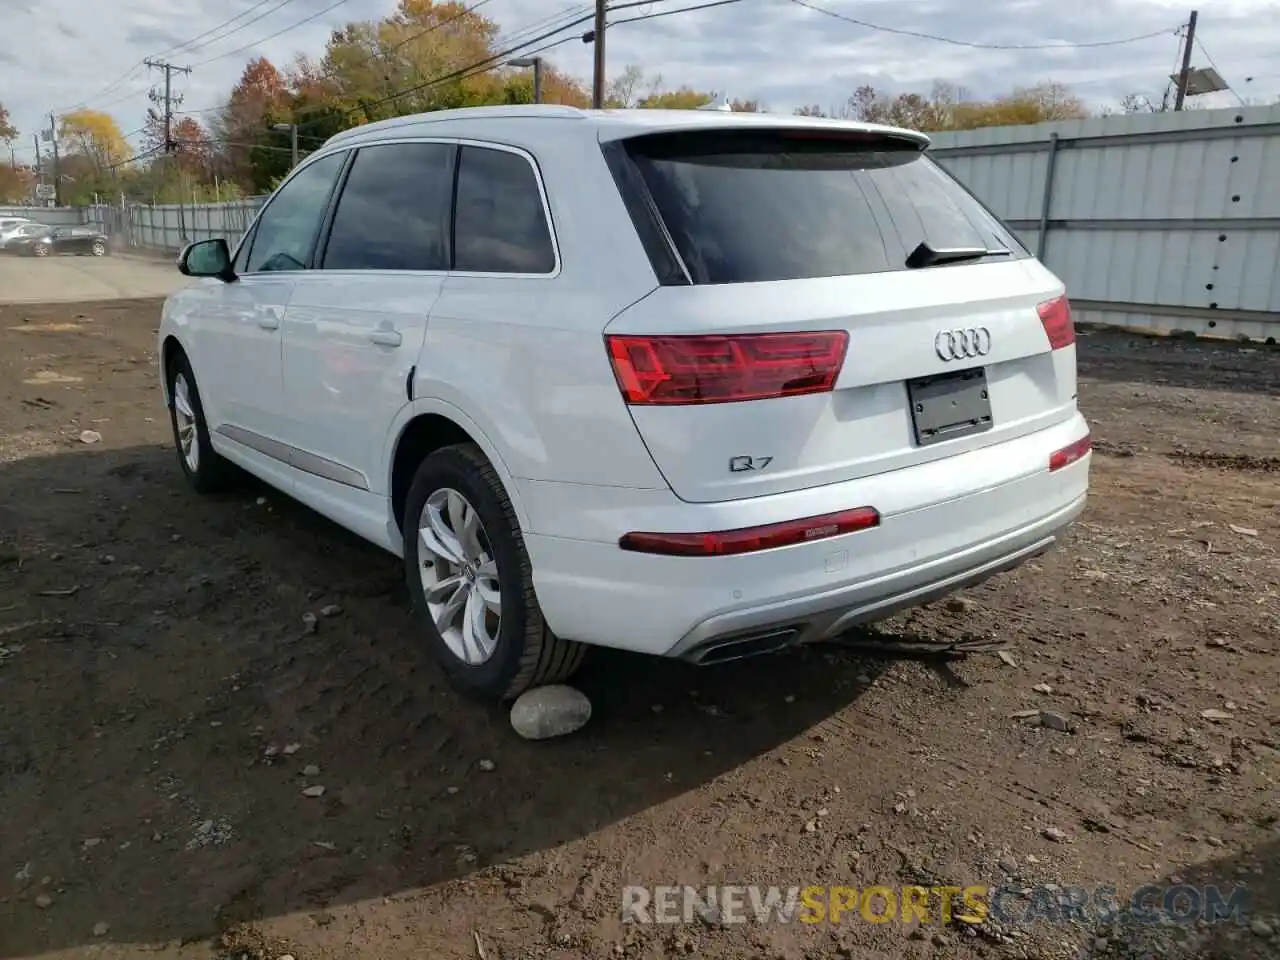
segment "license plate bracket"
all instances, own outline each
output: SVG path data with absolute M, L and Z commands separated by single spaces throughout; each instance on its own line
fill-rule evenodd
M 906 384 L 916 442 L 921 447 L 987 431 L 992 428 L 993 422 L 985 369 L 979 367 L 910 380 Z

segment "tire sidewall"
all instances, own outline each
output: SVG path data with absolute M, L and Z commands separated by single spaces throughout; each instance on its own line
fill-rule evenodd
M 202 492 L 213 487 L 212 469 L 217 455 L 212 447 L 197 383 L 186 356 L 179 356 L 172 365 L 168 380 L 169 412 L 174 448 L 183 474 L 196 489 Z M 193 408 L 197 443 L 199 451 L 197 470 L 192 471 L 183 455 L 177 420 L 175 397 L 175 385 L 179 375 L 185 376 L 189 398 Z
M 446 448 L 427 457 L 418 469 L 408 495 L 403 520 L 405 573 L 414 615 L 432 653 L 457 687 L 470 693 L 493 697 L 503 695 L 520 669 L 531 616 L 539 615 L 526 604 L 528 564 L 521 534 L 508 519 L 506 510 L 478 465 L 458 450 Z M 450 650 L 429 615 L 419 569 L 420 540 L 418 534 L 421 512 L 429 496 L 436 490 L 449 487 L 464 495 L 479 513 L 498 569 L 502 610 L 497 646 L 489 659 L 479 665 L 467 665 Z

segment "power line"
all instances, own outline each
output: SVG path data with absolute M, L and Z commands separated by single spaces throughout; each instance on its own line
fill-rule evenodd
M 1206 59 L 1211 67 L 1222 77 L 1222 72 L 1208 52 L 1199 36 L 1196 36 L 1194 42 Z M 1247 106 L 1248 104 L 1241 94 L 1228 84 L 1228 88 L 1241 105 Z
M 362 105 L 346 112 L 346 118 L 362 110 L 370 110 L 415 93 L 446 83 L 467 78 L 506 65 L 500 62 L 519 54 L 531 56 L 575 39 L 572 35 L 554 41 L 532 52 L 527 49 L 568 29 L 594 20 L 595 16 L 593 12 L 578 17 L 566 23 L 469 65 L 395 92 L 386 97 Z M 675 11 L 661 11 L 627 19 L 623 22 L 637 22 L 676 12 L 684 12 L 736 2 L 742 0 L 714 0 L 712 2 Z M 631 0 L 611 7 L 614 11 L 650 5 L 654 0 Z M 327 119 L 320 118 L 307 124 L 299 124 L 299 130 Z M 582 39 L 587 40 L 592 35 L 589 31 Z
M 607 26 L 612 27 L 628 23 L 638 22 L 670 15 L 718 7 L 740 2 L 742 0 L 709 0 L 711 1 L 692 6 L 665 10 L 609 22 Z
M 163 148 L 162 144 L 141 153 L 109 165 L 105 169 L 112 170 L 125 165 L 147 159 L 161 152 Z
M 593 19 L 594 14 L 588 14 L 560 27 L 545 32 L 532 39 L 513 46 L 470 65 L 444 74 L 407 88 L 394 92 L 388 96 L 347 111 L 343 118 L 349 117 L 361 110 L 370 110 L 414 93 L 455 80 L 461 80 L 477 71 L 482 72 L 493 67 L 498 62 L 521 52 L 571 27 L 579 25 Z M 326 118 L 319 118 L 318 120 L 298 125 L 300 130 L 320 122 Z M 574 38 L 570 36 L 556 42 L 555 46 Z
M 159 57 L 179 52 L 190 53 L 237 33 L 296 0 L 279 0 L 275 6 L 256 17 L 241 24 L 223 35 L 205 40 L 203 39 L 268 4 L 274 0 L 259 0 L 253 6 L 192 38 L 166 50 L 154 56 Z
M 127 71 L 109 84 L 92 95 L 69 106 L 58 109 L 54 112 L 64 113 L 87 106 L 92 101 L 118 88 L 121 84 L 126 82 L 145 66 L 144 61 L 139 61 Z
M 335 2 L 315 13 L 273 33 L 243 46 L 196 63 L 194 66 L 199 67 L 237 54 L 258 46 L 317 19 L 349 1 L 350 0 L 335 0 Z
M 191 46 L 194 43 L 267 4 L 277 0 L 260 0 L 253 6 L 239 14 L 191 38 L 154 55 L 157 59 L 171 53 L 180 51 L 186 48 L 194 50 L 213 42 L 213 39 Z M 114 90 L 134 76 L 137 72 L 145 67 L 145 58 L 137 62 L 115 80 L 88 97 L 55 112 L 63 113 L 86 106 L 93 101 Z M 266 13 L 268 14 L 295 0 L 284 0 Z M 109 106 L 135 95 L 136 92 L 102 107 Z M 217 39 L 222 39 L 237 31 L 231 31 Z M 242 24 L 242 28 L 262 17 L 258 17 L 248 23 Z
M 385 51 L 377 51 L 352 64 L 343 66 L 346 71 L 363 66 L 378 57 L 385 57 L 397 51 L 413 41 L 453 23 L 474 12 L 492 0 L 477 0 L 477 2 L 451 17 L 431 25 L 401 40 Z M 542 18 L 504 38 L 508 40 L 528 34 L 541 25 L 563 19 L 571 12 L 588 8 L 583 5 L 578 5 L 550 16 Z M 179 115 L 195 115 L 221 112 L 224 108 L 224 104 L 212 107 L 191 111 L 182 111 Z
M 789 2 L 824 15 L 875 31 L 928 40 L 969 48 L 995 50 L 1024 50 L 1079 49 L 1124 45 L 1158 37 L 1168 36 L 1172 31 L 1167 29 L 1137 36 L 1110 40 L 1082 42 L 1062 42 L 1031 44 L 1000 44 L 969 41 L 900 28 L 889 27 L 854 18 L 816 5 L 804 0 L 789 0 Z

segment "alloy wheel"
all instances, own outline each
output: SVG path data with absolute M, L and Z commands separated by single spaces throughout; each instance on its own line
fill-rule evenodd
M 189 385 L 184 373 L 180 372 L 175 376 L 173 388 L 173 399 L 178 438 L 182 457 L 189 471 L 193 474 L 197 472 L 199 465 L 199 444 L 197 434 L 196 418 Z
M 501 624 L 501 590 L 497 566 L 486 530 L 477 510 L 463 494 L 451 488 L 439 488 L 427 498 L 418 521 L 418 564 L 428 613 L 449 650 L 465 664 L 476 666 L 489 660 L 497 647 Z

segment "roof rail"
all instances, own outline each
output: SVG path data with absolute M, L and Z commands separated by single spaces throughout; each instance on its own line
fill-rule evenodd
M 344 142 L 367 133 L 420 124 L 462 120 L 494 118 L 543 118 L 582 119 L 587 115 L 578 108 L 556 104 L 535 104 L 470 107 L 439 110 L 394 117 L 352 127 L 334 134 L 326 143 L 333 144 Z

